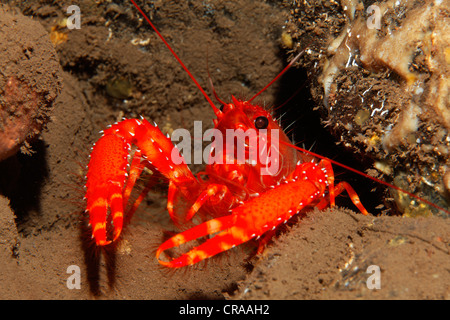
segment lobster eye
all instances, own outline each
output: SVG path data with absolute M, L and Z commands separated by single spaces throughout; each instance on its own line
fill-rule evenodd
M 263 116 L 260 116 L 256 118 L 254 122 L 256 128 L 259 129 L 266 129 L 268 126 L 269 122 L 267 118 Z

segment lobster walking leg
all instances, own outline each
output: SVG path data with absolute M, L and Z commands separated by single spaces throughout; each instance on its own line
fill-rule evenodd
M 195 202 L 188 211 L 186 217 L 187 221 L 191 220 L 201 207 L 207 200 L 211 200 L 215 199 L 217 203 L 226 196 L 229 191 L 225 185 L 212 184 L 207 187 L 207 189 L 202 192 Z
M 350 198 L 353 203 L 360 211 L 363 215 L 369 215 L 368 211 L 365 209 L 360 200 L 357 194 L 350 184 L 344 181 L 339 183 L 338 184 L 335 189 L 336 196 L 345 190 L 349 194 Z
M 123 201 L 124 205 L 127 204 L 133 188 L 142 171 L 145 166 L 141 161 L 142 155 L 141 151 L 140 150 L 136 150 L 131 163 L 129 171 L 129 176 L 126 183 L 126 186 L 123 192 Z
M 324 159 L 319 162 L 319 165 L 324 173 L 324 177 L 326 178 L 326 186 L 327 184 L 329 194 L 328 199 L 325 198 L 315 206 L 321 210 L 328 206 L 333 207 L 335 206 L 335 198 L 341 193 L 345 190 L 349 194 L 350 198 L 353 203 L 360 211 L 363 215 L 368 215 L 368 211 L 364 207 L 361 202 L 357 194 L 350 184 L 344 181 L 339 183 L 335 186 L 334 183 L 334 172 L 331 164 L 328 160 Z M 303 165 L 299 164 L 293 174 L 300 174 L 305 175 L 307 174 Z M 322 179 L 317 180 L 322 184 Z M 307 175 L 309 178 L 310 174 Z

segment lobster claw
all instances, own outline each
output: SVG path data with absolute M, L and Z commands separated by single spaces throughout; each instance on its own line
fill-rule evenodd
M 147 166 L 160 174 L 171 182 L 173 195 L 178 188 L 186 193 L 196 189 L 198 183 L 194 176 L 185 163 L 173 163 L 172 156 L 175 148 L 171 140 L 163 134 L 157 126 L 153 126 L 146 120 L 128 119 L 115 124 L 105 131 L 103 135 L 93 147 L 88 166 L 86 189 L 86 195 L 87 205 L 86 210 L 89 214 L 89 220 L 92 230 L 92 236 L 98 246 L 107 245 L 118 239 L 123 227 L 125 217 L 128 222 L 143 197 L 139 197 L 124 218 L 124 208 L 127 204 L 132 189 L 143 168 Z M 131 145 L 135 145 L 138 149 L 135 154 L 130 166 L 128 159 Z M 146 161 L 141 162 L 141 155 L 145 156 Z M 185 185 L 191 186 L 188 188 L 180 188 Z M 178 159 L 182 156 L 178 154 Z M 107 236 L 112 233 L 112 237 Z
M 107 238 L 107 220 L 110 219 L 113 226 L 113 240 L 117 239 L 121 232 L 123 224 L 123 200 L 122 193 L 127 173 L 127 151 L 128 149 L 126 141 L 115 135 L 104 135 L 94 146 L 88 168 L 86 188 L 87 192 L 85 197 L 87 201 L 86 211 L 89 213 L 89 223 L 92 229 L 92 235 L 97 245 L 102 246 L 111 243 Z M 111 215 L 108 218 L 108 209 Z M 110 151 L 105 155 L 105 150 Z
M 156 257 L 161 265 L 173 268 L 178 268 L 189 265 L 192 265 L 219 253 L 227 250 L 245 241 L 237 241 L 233 231 L 236 227 L 234 226 L 237 216 L 235 215 L 229 215 L 204 222 L 190 229 L 178 234 L 164 242 L 158 249 L 156 253 Z M 183 254 L 179 257 L 169 261 L 164 261 L 160 259 L 161 253 L 172 248 L 177 247 L 183 244 L 200 238 L 207 235 L 218 233 L 217 235 L 198 246 Z

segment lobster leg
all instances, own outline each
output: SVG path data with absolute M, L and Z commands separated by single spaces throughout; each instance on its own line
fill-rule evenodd
M 126 186 L 123 192 L 123 201 L 124 205 L 127 204 L 133 188 L 142 171 L 145 166 L 143 163 L 141 163 L 142 154 L 140 150 L 136 150 L 134 154 L 133 159 L 130 166 L 129 172 L 129 176 L 126 183 Z
M 216 198 L 218 202 L 219 201 L 229 192 L 228 188 L 224 185 L 214 184 L 210 184 L 206 190 L 202 192 L 196 201 L 191 207 L 188 211 L 186 217 L 186 221 L 187 221 L 191 220 L 205 202 L 209 199 L 212 200 L 210 199 Z
M 363 215 L 368 215 L 369 213 L 368 212 L 362 204 L 357 194 L 348 182 L 343 181 L 343 182 L 338 183 L 334 189 L 334 195 L 337 196 L 344 191 L 347 191 L 353 204 L 358 208 Z M 322 199 L 322 201 L 317 204 L 316 207 L 321 210 L 325 208 L 330 205 L 332 207 L 329 199 Z
M 202 191 L 200 195 L 196 200 L 191 206 L 186 215 L 182 217 L 178 217 L 175 213 L 174 208 L 174 203 L 175 197 L 179 189 L 173 181 L 169 181 L 169 187 L 167 209 L 170 216 L 175 223 L 176 224 L 180 224 L 181 222 L 185 222 L 190 221 L 193 217 L 204 204 L 210 198 L 215 196 L 218 192 L 223 190 L 224 194 L 229 189 L 225 186 L 219 185 L 213 185 L 209 186 L 206 190 Z
M 357 194 L 350 184 L 344 181 L 339 183 L 336 187 L 336 194 L 340 193 L 345 189 L 349 195 L 353 203 L 360 211 L 363 215 L 369 215 L 368 211 L 365 209 L 360 200 Z
M 327 180 L 327 184 L 329 192 L 330 206 L 333 207 L 335 206 L 335 202 L 336 194 L 334 183 L 334 172 L 331 164 L 328 160 L 324 159 L 320 161 L 320 165 L 322 166 L 324 173 L 325 171 L 325 176 Z
M 329 199 L 323 199 L 316 205 L 319 209 L 323 209 L 328 206 L 333 207 L 335 206 L 335 198 L 341 193 L 345 190 L 349 194 L 350 198 L 355 205 L 360 211 L 363 215 L 368 215 L 368 212 L 361 203 L 361 202 L 357 194 L 350 184 L 344 181 L 339 183 L 335 186 L 334 183 L 334 174 L 332 166 L 330 161 L 323 159 L 317 164 L 320 166 L 326 181 L 325 182 L 329 192 Z M 293 174 L 295 176 L 299 176 L 310 179 L 310 178 L 315 176 L 314 172 L 309 172 L 305 171 L 305 165 L 299 162 Z M 318 183 L 324 183 L 323 179 L 318 179 Z
M 234 196 L 230 190 L 225 184 L 215 183 L 211 183 L 205 186 L 200 193 L 185 215 L 182 219 L 177 218 L 173 211 L 173 202 L 177 191 L 177 187 L 173 183 L 169 183 L 168 207 L 169 214 L 176 223 L 190 221 L 199 210 L 209 201 L 209 208 L 211 211 L 226 212 L 239 201 L 236 196 Z

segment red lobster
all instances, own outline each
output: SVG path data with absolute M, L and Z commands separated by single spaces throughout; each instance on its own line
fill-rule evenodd
M 210 104 L 217 118 L 213 120 L 216 129 L 225 137 L 229 129 L 255 132 L 258 139 L 265 142 L 267 155 L 279 155 L 279 170 L 262 176 L 261 172 L 268 158 L 240 163 L 233 162 L 233 155 L 239 150 L 225 141 L 214 141 L 214 147 L 209 158 L 223 159 L 225 163 L 212 163 L 207 165 L 204 175 L 209 178 L 205 181 L 199 176 L 195 177 L 183 160 L 180 164 L 173 159 L 181 156 L 169 137 L 164 135 L 157 126 L 144 119 L 127 119 L 110 126 L 93 146 L 88 167 L 86 189 L 87 208 L 93 237 L 98 246 L 107 245 L 119 238 L 124 224 L 124 218 L 129 219 L 151 186 L 147 187 L 128 212 L 124 216 L 124 208 L 128 202 L 132 188 L 145 167 L 157 172 L 168 181 L 168 194 L 167 209 L 172 219 L 178 223 L 189 221 L 200 210 L 216 217 L 176 235 L 163 243 L 156 252 L 157 259 L 162 265 L 173 268 L 194 264 L 253 239 L 263 237 L 262 245 L 273 235 L 275 229 L 295 214 L 309 207 L 335 206 L 335 197 L 346 189 L 352 201 L 363 214 L 368 214 L 352 187 L 346 181 L 335 185 L 331 160 L 323 159 L 319 161 L 309 154 L 297 151 L 269 113 L 260 106 L 254 105 L 250 102 L 271 84 L 294 63 L 295 59 L 267 86 L 247 102 L 232 97 L 232 103 L 224 103 L 221 109 L 217 108 L 142 10 L 131 0 L 200 89 Z M 199 238 L 215 235 L 177 258 L 167 261 L 161 259 L 162 252 Z M 180 200 L 188 203 L 189 208 L 184 215 L 174 211 L 175 203 Z M 249 156 L 253 151 L 248 143 L 249 138 L 244 138 L 244 155 Z M 132 144 L 137 147 L 130 164 L 128 157 Z M 273 144 L 275 133 L 279 133 L 279 144 Z M 217 148 L 221 143 L 226 148 Z

